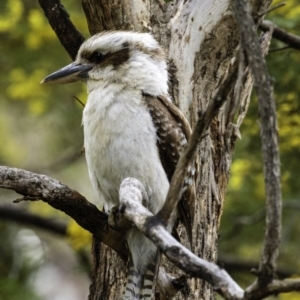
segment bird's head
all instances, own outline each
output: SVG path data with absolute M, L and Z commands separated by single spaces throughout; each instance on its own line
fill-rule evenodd
M 75 61 L 63 68 L 51 74 L 42 80 L 42 83 L 54 83 L 61 84 L 74 82 L 80 80 L 87 81 L 89 90 L 91 90 L 101 82 L 106 84 L 115 83 L 125 84 L 152 94 L 167 94 L 167 82 L 168 78 L 164 52 L 152 35 L 148 33 L 143 33 L 119 31 L 112 32 L 106 32 L 94 35 L 83 43 L 79 50 Z

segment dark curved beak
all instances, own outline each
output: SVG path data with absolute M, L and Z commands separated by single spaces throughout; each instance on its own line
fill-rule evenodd
M 74 63 L 74 62 L 57 71 L 49 75 L 42 80 L 41 83 L 46 83 L 61 84 L 70 83 L 83 79 L 88 78 L 88 73 L 94 66 L 90 64 L 82 64 Z

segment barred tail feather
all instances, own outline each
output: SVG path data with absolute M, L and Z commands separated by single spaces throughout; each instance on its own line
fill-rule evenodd
M 148 265 L 147 268 L 145 275 L 143 277 L 143 285 L 141 293 L 141 300 L 154 300 L 155 298 L 155 293 L 156 281 L 159 267 L 160 259 L 161 255 L 159 250 L 158 249 L 155 256 L 155 260 Z
M 134 267 L 132 259 L 130 258 L 128 265 L 127 282 L 123 294 L 122 300 L 155 300 L 155 289 L 160 259 L 160 252 L 157 250 L 154 261 L 148 264 L 144 276 Z
M 140 298 L 141 290 L 143 282 L 143 275 L 139 272 L 136 269 L 133 264 L 133 262 L 131 258 L 130 257 L 128 264 L 128 270 L 127 274 L 126 283 L 123 294 L 122 300 L 139 300 Z

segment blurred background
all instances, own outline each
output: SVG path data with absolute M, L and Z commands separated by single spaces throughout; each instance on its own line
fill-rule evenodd
M 86 92 L 84 84 L 54 86 L 38 84 L 45 76 L 71 62 L 69 57 L 55 36 L 37 2 L 29 0 L 1 0 L 0 16 L 0 164 L 41 173 L 57 179 L 78 191 L 91 201 L 95 203 L 95 196 L 90 185 L 84 157 L 79 157 L 83 144 L 81 117 L 83 106 L 76 99 L 86 102 Z M 12 201 L 21 196 L 13 192 L 0 189 L 0 300 L 71 300 L 87 299 L 89 284 L 90 248 L 91 236 L 64 215 L 41 202 L 13 204 Z M 256 100 L 253 96 L 248 114 L 241 128 L 242 140 L 237 141 L 223 216 L 220 229 L 219 260 L 236 280 L 245 287 L 256 278 L 248 272 L 257 266 L 264 234 L 264 186 Z M 279 123 L 283 196 L 283 233 L 279 261 L 279 275 L 283 277 L 300 276 L 300 127 L 300 52 L 292 49 L 278 50 L 285 45 L 273 40 L 267 60 L 270 72 L 275 81 L 275 92 Z M 300 6 L 297 0 L 289 0 L 286 5 L 268 14 L 267 18 L 291 33 L 300 35 Z M 63 0 L 64 4 L 77 28 L 87 37 L 89 36 L 83 12 L 79 1 Z M 300 299 L 300 294 L 290 293 L 276 297 L 278 299 Z M 274 1 L 274 5 L 281 1 Z

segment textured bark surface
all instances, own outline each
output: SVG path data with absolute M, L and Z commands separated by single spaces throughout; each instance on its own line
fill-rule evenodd
M 236 54 L 239 37 L 233 16 L 230 10 L 230 1 L 214 1 L 210 0 L 181 2 L 176 0 L 169 3 L 162 1 L 132 1 L 82 0 L 83 6 L 91 34 L 106 30 L 118 30 L 122 29 L 144 31 L 150 31 L 165 48 L 169 54 L 170 92 L 175 102 L 189 119 L 193 128 L 197 117 L 197 112 L 206 108 L 225 76 L 231 61 Z M 242 98 L 237 101 L 233 92 L 232 99 L 214 120 L 206 138 L 202 141 L 199 147 L 199 179 L 197 187 L 197 199 L 194 226 L 194 253 L 202 258 L 215 262 L 217 257 L 218 230 L 224 202 L 224 197 L 228 180 L 234 143 L 248 103 L 252 85 L 251 79 L 242 91 Z M 119 276 L 94 276 L 96 286 L 91 289 L 92 294 L 91 299 L 119 299 L 124 277 L 125 268 L 115 263 L 111 265 L 109 261 L 118 262 L 117 254 L 101 245 L 98 260 L 98 265 Z M 200 280 L 192 279 L 190 283 L 191 292 L 188 297 L 178 294 L 175 299 L 214 299 L 214 293 L 212 287 Z M 260 8 L 263 1 L 253 1 L 255 14 Z M 187 245 L 184 229 L 178 229 L 183 243 Z M 165 264 L 167 270 L 178 274 L 177 270 L 169 264 Z M 96 268 L 93 273 L 99 274 L 106 271 L 101 271 Z M 240 120 L 237 125 L 233 124 L 236 119 Z M 109 298 L 106 288 L 110 288 Z
M 121 29 L 131 29 L 141 31 L 151 31 L 159 42 L 170 52 L 170 59 L 171 93 L 175 101 L 186 115 L 190 115 L 191 125 L 195 123 L 197 110 L 205 108 L 219 82 L 216 78 L 218 72 L 223 75 L 237 45 L 237 36 L 236 31 L 225 29 L 234 27 L 232 17 L 216 20 L 215 24 L 219 22 L 222 26 L 216 25 L 215 30 L 205 30 L 208 26 L 201 20 L 202 16 L 198 14 L 201 9 L 198 1 L 191 1 L 190 5 L 180 7 L 176 1 L 171 3 L 144 1 L 132 1 L 129 5 L 128 1 L 103 1 L 83 0 L 83 5 L 91 34 L 104 30 Z M 218 172 L 219 177 L 226 177 L 218 191 L 214 173 L 214 164 L 211 149 L 211 141 L 209 136 L 201 146 L 200 177 L 198 189 L 199 195 L 196 212 L 194 229 L 195 253 L 201 257 L 212 261 L 216 260 L 217 233 L 222 204 L 226 187 L 229 166 Z M 213 292 L 209 285 L 198 280 L 192 280 L 189 299 L 213 299 Z M 119 286 L 123 284 L 124 277 L 120 275 L 111 282 L 109 276 L 103 281 L 99 277 L 96 284 L 102 283 Z M 103 261 L 102 266 L 108 266 L 111 261 L 117 261 L 117 255 L 110 250 L 106 248 L 107 257 L 102 257 Z M 120 295 L 120 289 L 113 289 L 109 299 L 118 299 Z M 204 2 L 202 8 L 206 5 L 208 10 L 215 5 L 218 10 L 219 4 L 213 3 L 209 5 Z M 199 33 L 204 41 L 202 53 L 200 47 L 201 41 L 198 37 Z M 167 264 L 166 270 L 176 272 L 175 268 Z M 92 299 L 96 299 L 100 292 L 95 292 Z M 215 157 L 219 155 L 220 150 L 216 149 Z M 120 267 L 109 265 L 110 269 Z M 225 11 L 226 3 L 220 11 Z M 182 295 L 178 295 L 176 299 L 182 299 Z M 190 94 L 186 98 L 186 89 Z M 185 241 L 185 233 L 181 237 Z M 183 50 L 192 52 L 187 54 Z M 183 65 L 188 61 L 190 65 Z M 214 136 L 219 136 L 215 132 Z M 192 84 L 188 82 L 192 80 Z
M 124 271 L 126 268 L 123 260 L 110 248 L 102 243 L 98 239 L 94 237 L 92 249 L 93 259 L 92 282 L 90 287 L 90 291 L 89 300 L 97 300 L 104 299 L 102 300 L 113 299 L 120 299 L 120 297 L 125 280 Z
M 111 227 L 107 226 L 107 215 L 97 209 L 95 205 L 86 200 L 86 198 L 74 190 L 58 181 L 47 176 L 20 169 L 0 166 L 0 188 L 4 188 L 16 191 L 19 194 L 23 195 L 23 198 L 16 200 L 16 202 L 25 201 L 32 201 L 41 200 L 47 203 L 54 208 L 62 211 L 71 217 L 82 227 L 119 253 L 119 255 L 125 259 L 128 255 L 127 249 L 123 245 L 124 234 L 114 230 Z
M 197 119 L 198 110 L 204 111 L 215 94 L 224 79 L 232 61 L 236 56 L 239 37 L 234 19 L 231 10 L 231 1 L 205 0 L 177 1 L 165 2 L 161 0 L 156 1 L 148 0 L 125 1 L 117 0 L 81 0 L 91 35 L 106 30 L 127 30 L 148 31 L 152 33 L 169 54 L 170 93 L 176 103 L 189 120 L 193 128 Z M 197 185 L 197 196 L 195 216 L 193 227 L 194 253 L 200 257 L 213 262 L 217 260 L 218 229 L 222 212 L 234 145 L 236 138 L 239 134 L 239 128 L 247 110 L 252 84 L 251 76 L 246 76 L 240 87 L 240 91 L 232 90 L 231 97 L 219 114 L 213 121 L 205 137 L 199 146 L 199 175 Z M 90 299 L 120 299 L 126 269 L 124 264 L 113 250 L 101 244 L 98 239 L 94 238 L 93 254 L 94 258 L 93 282 L 91 286 Z M 192 279 L 190 283 L 190 295 L 177 294 L 176 299 L 214 299 L 213 288 L 201 280 Z M 253 17 L 267 8 L 271 1 L 251 0 Z M 184 228 L 179 228 L 180 237 L 183 244 L 188 245 Z M 68 17 L 58 4 L 53 5 L 68 23 Z M 178 276 L 178 271 L 168 263 L 164 262 L 167 270 Z M 74 51 L 68 49 L 68 42 L 61 40 L 70 55 L 74 58 Z M 81 37 L 72 29 L 77 41 L 81 42 Z M 51 25 L 56 30 L 55 17 Z
M 65 48 L 72 59 L 74 60 L 77 54 L 78 49 L 84 40 L 84 38 L 81 33 L 77 30 L 71 21 L 67 12 L 60 2 L 56 0 L 39 0 L 39 3 L 43 10 L 52 28 L 57 35 L 61 43 Z

